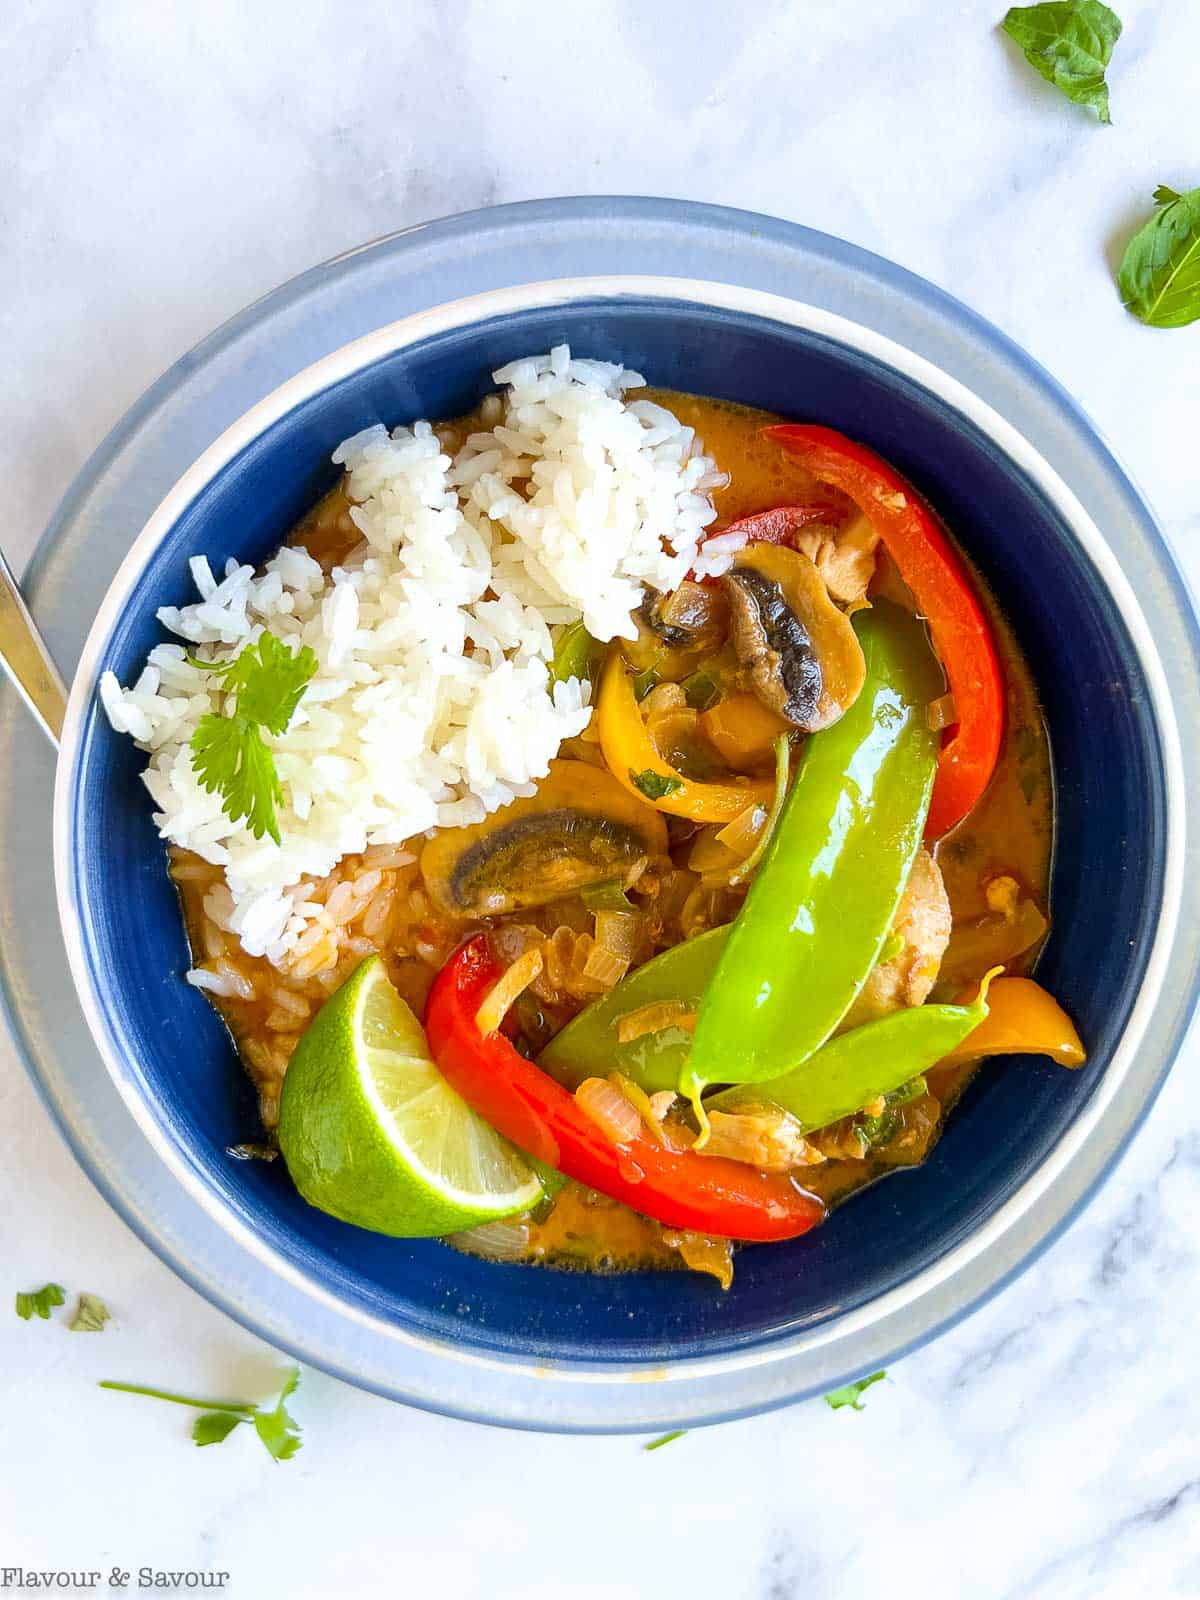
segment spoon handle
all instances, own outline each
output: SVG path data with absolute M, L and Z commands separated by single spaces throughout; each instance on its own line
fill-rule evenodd
M 12 572 L 0 550 L 0 665 L 11 680 L 46 735 L 57 749 L 64 721 L 67 691 L 59 673 L 21 595 Z

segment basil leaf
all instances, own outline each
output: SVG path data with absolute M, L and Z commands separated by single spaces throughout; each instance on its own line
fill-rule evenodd
M 1180 193 L 1167 185 L 1159 184 L 1152 194 L 1156 205 L 1163 206 L 1168 205 L 1181 198 Z
M 1166 197 L 1174 192 L 1162 186 L 1155 191 L 1156 211 L 1128 243 L 1118 272 L 1118 285 L 1123 303 L 1134 315 L 1150 326 L 1168 328 L 1184 326 L 1200 319 L 1200 187 L 1171 199 Z
M 1114 12 L 1098 0 L 1049 0 L 1042 4 L 1010 8 L 1002 24 L 1003 30 L 1020 46 L 1029 64 L 1073 102 L 1094 108 L 1102 124 L 1110 124 L 1108 87 L 1104 75 L 1123 26 Z
M 682 787 L 682 779 L 661 775 L 652 769 L 647 769 L 640 773 L 630 769 L 630 778 L 632 782 L 645 797 L 653 801 L 668 796 Z

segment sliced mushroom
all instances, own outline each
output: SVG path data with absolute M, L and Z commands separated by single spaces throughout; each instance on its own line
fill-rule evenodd
M 716 651 L 724 641 L 728 626 L 728 603 L 721 589 L 686 580 L 668 594 L 648 594 L 634 616 L 638 629 L 638 638 L 624 646 L 626 657 L 638 672 L 653 668 L 662 680 L 677 681 L 690 673 L 701 658 Z
M 763 704 L 803 731 L 815 731 L 834 723 L 856 699 L 865 678 L 865 664 L 860 645 L 848 618 L 833 602 L 811 559 L 801 553 L 781 546 L 758 544 L 741 551 L 723 581 L 730 600 L 733 640 L 739 662 L 751 688 Z
M 653 808 L 630 795 L 607 771 L 583 762 L 555 761 L 533 797 L 516 801 L 477 825 L 440 831 L 423 848 L 420 864 L 426 887 L 439 908 L 456 918 L 492 915 L 543 905 L 612 878 L 630 884 L 647 857 L 665 853 L 668 838 L 662 816 Z

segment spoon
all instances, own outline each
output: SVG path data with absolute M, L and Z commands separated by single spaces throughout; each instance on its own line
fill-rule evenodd
M 0 550 L 0 664 L 46 735 L 57 750 L 61 736 L 65 714 L 67 689 L 22 597 L 10 567 Z

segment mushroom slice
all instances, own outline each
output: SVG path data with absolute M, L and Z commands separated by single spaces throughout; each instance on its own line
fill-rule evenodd
M 847 616 L 834 604 L 812 560 L 799 552 L 780 546 L 757 544 L 742 551 L 722 581 L 730 598 L 733 640 L 739 662 L 760 702 L 803 731 L 816 731 L 837 721 L 855 700 L 864 683 L 865 665 L 861 647 Z
M 728 622 L 728 603 L 721 589 L 684 579 L 676 589 L 665 594 L 648 594 L 633 616 L 639 636 L 623 645 L 626 657 L 638 672 L 653 668 L 661 679 L 676 682 L 690 673 L 702 658 L 714 653 L 724 641 Z
M 607 771 L 584 762 L 556 760 L 535 795 L 499 809 L 481 824 L 439 831 L 422 849 L 420 865 L 427 889 L 438 907 L 451 916 L 464 918 L 493 915 L 546 904 L 608 879 L 631 883 L 647 857 L 666 853 L 667 838 L 664 820 L 655 809 L 632 796 Z

